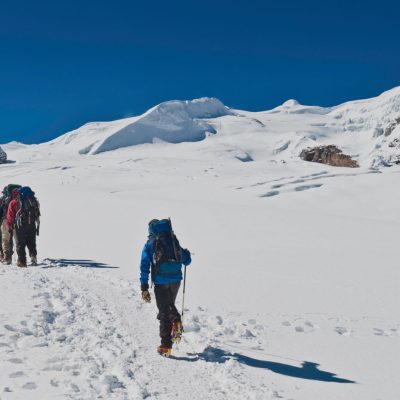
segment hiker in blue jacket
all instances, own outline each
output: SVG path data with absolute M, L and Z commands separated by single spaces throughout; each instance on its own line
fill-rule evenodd
M 176 307 L 175 302 L 179 289 L 182 278 L 182 264 L 186 266 L 191 263 L 191 259 L 190 252 L 180 246 L 178 241 L 172 230 L 171 221 L 168 219 L 160 220 L 154 219 L 149 222 L 149 236 L 142 252 L 140 267 L 140 278 L 142 297 L 145 302 L 151 302 L 151 297 L 149 291 L 149 275 L 151 275 L 151 279 L 154 284 L 154 290 L 157 307 L 159 311 L 157 317 L 160 322 L 160 330 L 161 344 L 157 349 L 158 353 L 168 357 L 171 353 L 172 344 L 180 341 L 183 329 L 181 320 L 181 316 Z

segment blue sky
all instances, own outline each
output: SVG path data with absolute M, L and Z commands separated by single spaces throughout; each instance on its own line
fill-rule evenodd
M 290 98 L 294 98 L 305 104 L 332 105 L 353 99 L 371 97 L 400 84 L 400 36 L 398 28 L 399 3 L 394 1 L 324 1 L 213 0 L 194 1 L 184 0 L 41 1 L 0 0 L 0 143 L 16 140 L 31 143 L 46 141 L 90 121 L 109 120 L 140 114 L 153 105 L 172 99 L 188 99 L 204 96 L 215 96 L 231 107 L 257 111 L 271 108 Z

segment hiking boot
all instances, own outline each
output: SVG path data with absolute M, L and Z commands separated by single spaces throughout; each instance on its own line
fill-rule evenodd
M 160 346 L 157 347 L 157 351 L 161 356 L 168 357 L 171 355 L 171 351 L 172 349 L 168 347 L 160 345 Z
M 174 322 L 173 320 L 172 326 L 171 337 L 174 344 L 178 344 L 181 340 L 183 329 L 182 322 L 179 320 L 175 320 Z
M 2 263 L 7 265 L 11 265 L 12 261 L 11 257 L 9 258 L 3 258 Z
M 27 266 L 26 262 L 23 262 L 18 260 L 17 262 L 17 266 L 22 268 L 26 268 Z
M 31 266 L 37 266 L 37 256 L 31 256 Z

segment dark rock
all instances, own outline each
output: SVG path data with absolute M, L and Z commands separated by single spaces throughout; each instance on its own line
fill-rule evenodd
M 400 149 L 400 138 L 395 138 L 393 141 L 388 144 L 388 147 L 395 148 L 396 148 Z
M 400 126 L 400 117 L 398 117 L 385 128 L 384 134 L 385 136 L 389 136 L 394 130 L 399 124 Z
M 301 153 L 299 157 L 306 161 L 313 162 L 321 163 L 333 166 L 354 168 L 359 167 L 358 163 L 354 160 L 348 155 L 343 154 L 341 150 L 334 145 L 329 145 L 325 146 L 321 146 L 310 148 L 304 149 Z
M 6 155 L 5 150 L 4 152 L 0 146 L 0 164 L 8 163 L 7 162 L 7 153 Z

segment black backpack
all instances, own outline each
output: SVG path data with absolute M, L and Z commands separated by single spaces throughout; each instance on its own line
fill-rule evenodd
M 3 188 L 1 200 L 0 198 L 0 212 L 1 222 L 6 216 L 7 210 L 9 204 L 12 199 L 12 192 L 16 189 L 22 188 L 21 187 L 21 185 L 15 184 L 9 184 Z
M 37 232 L 39 231 L 40 217 L 40 204 L 31 188 L 26 186 L 18 189 L 19 197 L 18 195 L 19 209 L 16 218 L 16 223 L 17 227 L 27 224 L 37 224 Z
M 165 276 L 178 274 L 181 270 L 182 266 L 182 251 L 179 242 L 172 229 L 172 225 L 170 219 L 165 219 L 157 221 L 150 224 L 149 228 L 150 232 L 150 242 L 153 250 L 152 269 L 152 278 L 156 275 L 161 275 Z

